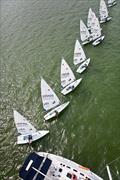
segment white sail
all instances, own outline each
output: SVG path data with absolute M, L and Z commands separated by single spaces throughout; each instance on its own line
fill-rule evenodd
M 79 41 L 77 39 L 76 41 L 74 51 L 74 60 L 73 61 L 74 65 L 76 65 L 84 61 L 85 59 L 86 61 L 86 57 L 82 47 Z
M 20 135 L 30 134 L 36 132 L 36 130 L 32 124 L 31 126 L 31 124 L 28 120 L 15 110 L 14 111 L 14 119 L 15 123 L 18 133 L 22 134 Z
M 43 106 L 43 108 L 47 111 L 55 107 L 60 104 L 60 101 L 55 93 L 43 78 L 41 78 L 41 94 Z
M 83 42 L 87 40 L 89 40 L 90 36 L 90 34 L 86 26 L 82 20 L 80 20 L 80 33 L 81 41 Z
M 71 69 L 65 60 L 62 58 L 61 63 L 61 86 L 64 87 L 66 86 L 72 82 L 76 80 L 76 79 Z
M 91 32 L 92 40 L 94 40 L 100 37 L 101 35 L 101 31 L 100 24 L 98 18 L 97 19 L 95 15 L 93 19 L 92 18 L 92 23 Z
M 87 26 L 89 28 L 91 28 L 92 15 L 93 12 L 91 8 L 90 7 L 88 13 Z
M 100 16 L 100 20 L 103 20 L 107 18 L 108 16 L 108 12 L 106 4 L 104 0 L 100 0 L 100 7 L 99 12 Z

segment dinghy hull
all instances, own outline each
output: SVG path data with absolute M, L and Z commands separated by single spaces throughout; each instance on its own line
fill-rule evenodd
M 71 83 L 64 88 L 61 92 L 64 96 L 65 95 L 71 92 L 79 85 L 82 80 L 82 78 L 79 79 Z
M 113 17 L 108 17 L 102 20 L 100 20 L 100 24 L 105 23 L 111 20 L 112 18 Z
M 90 62 L 90 58 L 89 58 L 83 62 L 78 68 L 76 72 L 81 73 L 86 70 L 86 69 L 88 66 Z
M 46 114 L 44 117 L 45 120 L 48 120 L 55 117 L 68 106 L 70 102 L 69 101 L 65 103 L 59 106 L 58 106 Z
M 85 45 L 91 42 L 90 40 L 85 40 L 87 41 L 83 41 L 82 44 L 83 45 Z
M 98 38 L 92 43 L 93 46 L 97 46 L 99 44 L 104 40 L 105 36 L 102 36 Z
M 108 4 L 108 7 L 112 7 L 116 5 L 118 3 L 116 1 L 112 2 L 114 3 Z
M 25 135 L 22 135 L 18 136 L 17 140 L 17 144 L 25 144 L 30 143 L 29 139 L 29 135 L 33 136 L 32 137 L 31 142 L 35 141 L 43 137 L 49 133 L 49 131 L 47 130 L 40 130 L 42 131 L 37 131 L 37 132 Z

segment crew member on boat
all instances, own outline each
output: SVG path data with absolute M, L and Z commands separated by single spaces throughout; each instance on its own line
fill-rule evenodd
M 30 145 L 32 143 L 32 139 L 33 139 L 32 135 L 28 135 L 28 140 Z

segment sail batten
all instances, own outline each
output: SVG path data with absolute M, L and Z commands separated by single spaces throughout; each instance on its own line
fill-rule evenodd
M 76 80 L 76 79 L 73 72 L 72 71 L 70 67 L 67 63 L 64 58 L 62 58 L 61 63 L 61 85 L 63 88 L 69 84 Z
M 55 93 L 52 89 L 42 77 L 41 79 L 41 94 L 43 106 L 43 108 L 47 111 L 59 105 L 60 104 L 60 100 L 59 99 Z

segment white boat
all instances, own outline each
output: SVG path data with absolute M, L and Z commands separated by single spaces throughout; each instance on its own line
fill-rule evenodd
M 66 108 L 70 102 L 69 101 L 63 104 L 62 105 L 59 99 L 55 93 L 52 89 L 42 77 L 41 79 L 41 94 L 43 106 L 44 109 L 46 109 L 44 110 L 48 112 L 44 117 L 45 120 L 48 120 L 54 117 L 58 116 L 58 114 Z
M 82 166 L 70 160 L 60 156 L 48 153 L 42 152 L 32 152 L 26 159 L 23 165 L 20 170 L 19 175 L 23 180 L 102 180 L 104 179 L 100 177 L 94 173 L 88 168 Z
M 93 16 L 93 12 L 91 8 L 90 7 L 88 12 L 87 25 L 89 31 L 91 29 L 91 25 Z
M 91 34 L 93 42 L 92 45 L 95 46 L 102 42 L 104 40 L 105 36 L 102 36 L 102 32 L 101 34 L 102 28 L 101 30 L 100 24 L 98 18 L 94 15 L 93 19 L 92 20 Z
M 81 63 L 86 60 L 86 56 L 82 47 L 79 41 L 77 40 L 76 39 L 74 51 L 73 64 L 76 65 L 80 64 Z
M 74 51 L 74 56 L 73 61 L 74 65 L 80 65 L 78 64 L 83 63 L 78 67 L 77 72 L 80 73 L 81 73 L 86 69 L 90 61 L 90 58 L 87 59 L 84 51 L 79 41 L 77 39 L 76 41 Z M 81 65 L 84 65 L 87 64 L 87 66 L 84 66 L 83 70 L 82 68 L 82 72 L 81 69 L 83 66 Z
M 32 142 L 37 140 L 41 138 L 50 132 L 47 130 L 38 130 L 40 131 L 36 130 L 36 129 L 29 121 L 18 112 L 15 109 L 14 111 L 14 119 L 17 130 L 19 135 L 18 134 L 17 140 L 17 144 L 21 144 L 32 143 Z
M 82 45 L 89 44 L 87 43 L 91 42 L 92 39 L 89 31 L 87 27 L 81 19 L 80 22 L 80 36 L 82 43 Z
M 99 11 L 100 23 L 102 23 L 107 22 L 111 20 L 111 16 L 110 18 L 106 4 L 104 0 L 100 0 L 100 6 Z
M 81 78 L 77 80 L 76 79 L 74 74 L 67 62 L 66 62 L 64 58 L 62 58 L 61 63 L 61 84 L 62 88 L 61 92 L 64 96 L 65 95 L 69 93 L 75 89 L 79 84 L 82 80 L 82 78 Z
M 90 58 L 88 59 L 81 64 L 78 68 L 76 72 L 81 73 L 86 70 L 86 69 L 88 66 L 90 62 Z
M 117 4 L 115 0 L 108 0 L 108 7 L 111 7 Z

